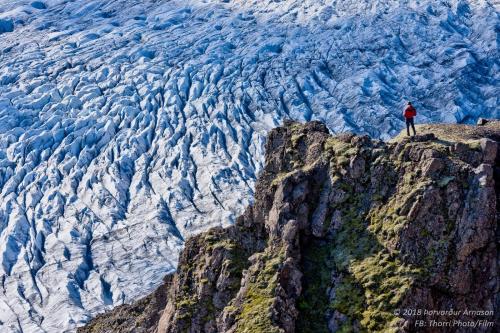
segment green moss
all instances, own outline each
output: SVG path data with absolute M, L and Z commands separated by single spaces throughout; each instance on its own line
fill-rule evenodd
M 325 153 L 332 153 L 335 155 L 342 155 L 352 146 L 348 143 L 342 141 L 337 138 L 333 137 L 329 137 L 331 138 L 328 138 L 324 145 L 324 149 Z
M 399 320 L 393 313 L 411 287 L 416 276 L 420 275 L 420 270 L 416 269 L 404 264 L 395 257 L 389 254 L 386 249 L 381 249 L 380 251 L 362 260 L 353 261 L 350 266 L 350 270 L 355 281 L 361 285 L 363 290 L 366 301 L 366 305 L 361 312 L 362 318 L 360 322 L 361 326 L 372 332 L 376 331 L 383 332 L 393 329 L 395 329 L 395 325 Z
M 340 284 L 336 286 L 335 291 L 335 297 L 333 301 L 330 305 L 333 309 L 335 309 L 351 318 L 361 319 L 360 315 L 362 311 L 365 301 L 361 286 L 354 280 L 352 276 L 349 275 L 342 279 Z
M 348 165 L 350 161 L 348 157 L 342 155 L 337 157 L 337 164 L 340 166 L 346 166 Z
M 330 306 L 348 317 L 348 325 L 359 323 L 361 330 L 373 332 L 387 332 L 395 329 L 399 319 L 393 315 L 394 309 L 396 309 L 412 286 L 414 279 L 422 272 L 403 263 L 393 256 L 392 257 L 384 247 L 374 246 L 366 257 L 353 248 L 349 248 L 353 244 L 345 241 L 343 249 L 334 248 L 334 253 L 338 253 L 337 261 L 338 268 L 344 269 L 344 276 L 335 288 L 335 297 Z M 360 242 L 372 244 L 373 240 L 360 238 Z M 345 253 L 351 259 L 348 263 L 341 257 Z
M 243 305 L 243 310 L 239 316 L 239 322 L 236 332 L 280 332 L 279 328 L 274 325 L 271 318 L 270 310 L 274 302 L 274 298 L 269 293 L 264 291 L 263 289 L 252 286 L 247 292 L 246 297 L 246 301 Z M 276 282 L 271 280 L 271 283 Z
M 235 250 L 236 246 L 236 245 L 233 240 L 228 239 L 226 238 L 222 238 L 224 239 L 220 239 L 208 245 L 207 249 L 212 250 L 212 251 L 216 249 L 221 248 L 225 249 L 229 251 Z
M 231 250 L 230 254 L 230 258 L 228 264 L 228 269 L 232 276 L 238 280 L 238 287 L 240 278 L 241 280 L 242 271 L 248 267 L 249 263 L 248 258 L 248 254 L 243 251 L 239 246 L 235 246 Z
M 400 261 L 394 253 L 389 250 L 391 242 L 396 241 L 400 231 L 408 222 L 406 216 L 398 215 L 402 208 L 409 200 L 418 194 L 422 185 L 417 183 L 416 178 L 411 175 L 404 178 L 398 185 L 400 192 L 396 194 L 384 205 L 376 205 L 366 214 L 362 213 L 362 207 L 356 203 L 363 202 L 362 198 L 356 198 L 349 200 L 352 204 L 349 210 L 344 209 L 344 224 L 334 239 L 335 243 L 334 257 L 336 262 L 336 268 L 344 273 L 341 283 L 336 289 L 336 298 L 332 304 L 334 309 L 348 316 L 350 324 L 358 323 L 361 331 L 378 332 L 388 332 L 396 330 L 397 323 L 400 319 L 393 314 L 394 310 L 399 306 L 416 279 L 422 273 L 422 269 L 417 269 Z M 361 291 L 362 295 L 358 295 L 356 291 Z M 357 194 L 362 197 L 368 194 Z
M 431 149 L 440 153 L 443 155 L 450 155 L 450 151 L 449 148 L 450 144 L 448 142 L 444 141 L 430 141 L 424 143 L 425 148 Z
M 348 165 L 351 157 L 359 154 L 360 152 L 358 148 L 349 143 L 347 143 L 335 138 L 329 138 L 324 145 L 324 151 L 323 156 L 330 159 L 333 164 L 333 167 L 338 166 L 342 167 Z
M 291 161 L 292 167 L 292 171 L 288 172 L 281 172 L 275 177 L 271 183 L 271 186 L 276 186 L 283 182 L 285 179 L 299 172 L 300 171 L 308 172 L 316 167 L 317 163 L 319 163 L 321 159 L 318 159 L 308 164 L 303 165 L 305 164 L 301 161 L 299 160 L 293 160 Z
M 248 288 L 243 300 L 242 309 L 238 317 L 238 324 L 236 332 L 255 333 L 277 333 L 281 331 L 273 322 L 271 315 L 271 309 L 275 301 L 275 294 L 278 281 L 278 270 L 284 259 L 284 252 L 278 252 L 277 254 L 269 253 L 264 253 L 260 259 L 264 262 L 264 266 L 256 273 L 257 275 L 249 283 Z
M 420 270 L 404 264 L 388 249 L 389 242 L 394 241 L 402 228 L 407 222 L 406 216 L 400 216 L 398 212 L 406 201 L 406 195 L 415 190 L 412 186 L 405 189 L 402 200 L 393 197 L 387 204 L 372 206 L 371 211 L 366 211 L 362 203 L 368 199 L 373 202 L 372 197 L 378 193 L 370 194 L 366 192 L 357 193 L 345 182 L 341 188 L 349 194 L 348 200 L 343 204 L 334 208 L 342 210 L 342 222 L 341 227 L 334 235 L 330 249 L 336 273 L 340 279 L 334 287 L 335 296 L 330 305 L 331 309 L 335 310 L 347 316 L 346 322 L 342 323 L 341 331 L 353 331 L 355 326 L 362 331 L 377 332 L 389 332 L 395 330 L 400 319 L 393 315 L 393 310 L 397 308 L 421 272 Z M 409 176 L 406 181 L 412 181 Z
M 181 296 L 176 299 L 176 303 L 175 304 L 178 315 L 178 319 L 183 320 L 188 320 L 193 317 L 194 306 L 198 303 L 196 297 L 196 296 Z
M 203 318 L 203 322 L 205 322 L 205 323 L 210 321 L 215 320 L 216 309 L 211 299 L 208 299 L 204 301 L 202 307 L 206 312 L 206 314 Z
M 433 264 L 435 260 L 435 252 L 434 254 L 433 251 L 429 253 L 423 258 L 423 261 L 424 267 L 431 267 Z
M 407 173 L 397 185 L 398 190 L 386 204 L 374 206 L 368 215 L 370 221 L 369 225 L 369 229 L 382 244 L 386 245 L 387 242 L 396 240 L 400 231 L 408 222 L 406 213 L 402 215 L 401 211 L 409 211 L 409 204 L 416 201 L 424 190 L 432 181 L 423 181 L 419 180 L 412 174 Z
M 291 137 L 291 142 L 293 147 L 296 147 L 298 143 L 305 135 L 302 133 L 296 133 L 298 134 L 293 134 Z
M 476 151 L 482 151 L 481 147 L 480 142 L 479 140 L 472 140 L 467 143 L 470 149 Z
M 336 231 L 333 239 L 328 241 L 313 239 L 310 243 L 302 245 L 303 251 L 302 270 L 304 274 L 303 293 L 299 299 L 298 306 L 300 313 L 296 325 L 299 332 L 328 332 L 327 313 L 331 311 L 336 310 L 348 316 L 347 322 L 343 324 L 342 329 L 347 332 L 361 319 L 365 302 L 363 289 L 360 284 L 356 282 L 351 272 L 351 265 L 357 260 L 362 260 L 366 255 L 370 255 L 377 247 L 376 239 L 367 231 L 367 224 L 363 217 L 362 204 L 364 200 L 363 194 L 355 194 L 352 187 L 347 182 L 339 182 L 335 185 L 347 192 L 349 196 L 346 202 L 331 209 L 340 209 L 342 222 L 340 229 Z M 335 286 L 335 300 L 330 304 L 328 290 L 332 283 L 332 271 L 345 276 Z
M 329 157 L 333 187 L 346 192 L 348 199 L 341 204 L 334 205 L 329 209 L 341 211 L 341 219 L 340 228 L 333 233 L 330 241 L 313 239 L 302 246 L 303 293 L 298 301 L 299 316 L 296 323 L 298 332 L 327 332 L 327 321 L 333 310 L 346 315 L 346 321 L 337 323 L 340 327 L 337 332 L 398 332 L 402 319 L 394 315 L 394 312 L 408 296 L 416 281 L 425 281 L 429 276 L 438 259 L 436 253 L 445 253 L 448 242 L 442 242 L 435 246 L 430 246 L 429 253 L 418 260 L 418 267 L 403 261 L 394 247 L 398 243 L 402 230 L 408 226 L 408 215 L 414 203 L 421 200 L 423 191 L 433 184 L 433 180 L 422 176 L 421 172 L 409 158 L 410 149 L 432 149 L 440 155 L 449 155 L 449 145 L 441 142 L 410 142 L 395 156 L 377 156 L 377 162 L 371 164 L 388 171 L 377 170 L 377 174 L 383 174 L 386 178 L 379 184 L 371 184 L 370 188 L 360 189 L 354 188 L 346 176 L 340 175 L 338 167 L 347 164 L 353 154 L 360 154 L 353 146 L 333 138 L 326 140 L 324 157 Z M 437 182 L 437 186 L 444 187 L 456 178 L 445 177 Z M 427 229 L 420 228 L 421 237 L 426 238 L 431 236 Z M 455 224 L 448 224 L 446 231 L 451 235 Z M 396 189 L 395 194 L 387 189 Z M 332 296 L 331 304 L 328 294 Z M 335 278 L 332 282 L 332 274 Z
M 226 291 L 235 295 L 240 286 L 242 272 L 249 264 L 247 259 L 248 255 L 235 240 L 231 239 L 219 229 L 213 229 L 198 240 L 198 247 L 202 249 L 196 257 L 181 264 L 179 271 L 182 272 L 182 285 L 175 299 L 175 305 L 178 315 L 178 319 L 184 321 L 184 327 L 188 328 L 192 318 L 198 317 L 205 323 L 215 319 L 217 311 L 213 303 L 212 297 L 208 295 L 200 295 L 196 289 L 198 285 L 214 289 L 216 280 L 207 278 L 204 274 L 198 274 L 195 272 L 205 272 L 207 263 L 206 256 L 215 251 L 223 252 L 225 259 L 221 268 L 229 272 L 229 283 Z
M 426 238 L 430 236 L 431 235 L 429 231 L 425 228 L 421 228 L 419 234 L 420 232 L 420 237 L 424 237 Z
M 317 333 L 328 332 L 325 316 L 329 306 L 329 301 L 327 293 L 327 289 L 331 284 L 331 271 L 333 268 L 333 263 L 331 259 L 332 244 L 329 242 L 313 240 L 310 244 L 305 244 L 302 246 L 303 250 L 302 256 L 303 286 L 303 291 L 297 303 L 297 307 L 299 311 L 299 316 L 296 323 L 296 331 L 306 333 Z
M 384 198 L 384 196 L 380 194 L 376 193 L 378 194 L 374 194 L 372 198 L 373 201 L 375 202 L 382 201 Z
M 296 170 L 289 172 L 284 172 L 280 173 L 275 177 L 271 183 L 272 186 L 276 186 L 280 184 L 283 180 L 297 172 L 298 170 L 294 169 Z
M 290 127 L 290 128 L 293 134 L 293 132 L 301 131 L 299 130 L 303 129 L 304 125 L 298 122 L 294 122 Z
M 357 331 L 354 328 L 352 323 L 347 321 L 348 322 L 344 322 L 337 332 L 338 333 L 351 333 Z

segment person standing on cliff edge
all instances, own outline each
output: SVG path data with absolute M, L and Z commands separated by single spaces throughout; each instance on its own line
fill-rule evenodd
M 416 115 L 416 109 L 415 109 L 410 101 L 409 100 L 403 112 L 403 115 L 406 121 L 407 135 L 408 136 L 410 136 L 410 124 L 412 128 L 414 137 L 416 133 L 414 122 L 414 118 Z

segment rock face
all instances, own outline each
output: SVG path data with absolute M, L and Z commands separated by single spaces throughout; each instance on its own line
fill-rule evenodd
M 487 322 L 474 328 L 477 332 L 494 332 L 499 319 L 498 240 L 497 224 L 500 193 L 499 160 L 500 122 L 491 122 L 481 127 L 450 125 L 437 125 L 418 128 L 419 136 L 412 138 L 396 138 L 391 142 L 373 141 L 369 137 L 347 134 L 331 137 L 323 123 L 311 122 L 304 125 L 290 122 L 271 132 L 268 138 L 265 169 L 258 180 L 254 204 L 229 228 L 214 228 L 187 241 L 176 273 L 166 277 L 165 282 L 155 293 L 131 305 L 125 305 L 99 316 L 78 332 L 364 332 L 434 332 L 433 322 L 451 322 L 453 327 L 440 328 L 440 332 L 470 332 L 469 322 L 479 320 Z M 430 312 L 454 309 L 455 314 Z

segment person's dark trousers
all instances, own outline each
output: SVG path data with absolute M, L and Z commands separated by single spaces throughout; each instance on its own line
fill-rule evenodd
M 406 125 L 407 131 L 407 135 L 410 136 L 410 124 L 413 130 L 413 134 L 416 135 L 416 132 L 414 124 L 414 119 L 413 117 L 411 118 L 406 118 Z

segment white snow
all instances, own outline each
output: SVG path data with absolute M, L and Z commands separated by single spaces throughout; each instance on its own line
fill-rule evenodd
M 173 270 L 185 237 L 213 226 L 230 224 L 251 201 L 255 179 L 262 167 L 265 133 L 286 118 L 325 121 L 333 132 L 354 131 L 385 139 L 402 130 L 401 107 L 410 98 L 420 111 L 416 122 L 474 122 L 479 117 L 500 118 L 498 106 L 500 91 L 497 34 L 500 10 L 495 1 L 295 0 L 171 0 L 79 0 L 14 1 L 0 0 L 0 332 L 70 332 L 106 309 L 144 296 L 158 285 L 165 274 Z

